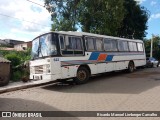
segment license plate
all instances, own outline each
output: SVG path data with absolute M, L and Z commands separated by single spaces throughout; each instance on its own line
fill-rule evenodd
M 34 76 L 34 79 L 39 80 L 40 80 L 40 76 Z

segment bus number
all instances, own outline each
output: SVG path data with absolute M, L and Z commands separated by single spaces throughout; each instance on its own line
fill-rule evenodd
M 54 61 L 59 61 L 59 58 L 54 58 Z

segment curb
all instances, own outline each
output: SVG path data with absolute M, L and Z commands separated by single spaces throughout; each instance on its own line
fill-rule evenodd
M 33 81 L 31 82 L 24 83 L 22 82 L 18 82 L 9 83 L 8 85 L 1 87 L 0 88 L 0 94 L 13 91 L 24 89 L 35 87 L 49 84 L 57 82 L 58 81 L 51 81 L 43 83 L 39 83 L 39 81 Z M 18 85 L 15 84 L 17 83 Z

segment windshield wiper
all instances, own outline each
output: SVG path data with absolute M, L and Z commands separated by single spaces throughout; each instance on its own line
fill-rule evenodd
M 38 50 L 37 49 L 38 54 L 38 58 L 40 53 L 41 54 L 43 58 L 42 50 L 41 49 L 41 45 L 42 47 L 41 43 L 39 43 Z

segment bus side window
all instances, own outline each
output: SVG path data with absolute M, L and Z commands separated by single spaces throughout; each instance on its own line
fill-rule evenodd
M 104 50 L 107 51 L 111 51 L 111 40 L 107 39 L 104 39 Z
M 117 41 L 115 40 L 110 40 L 111 42 L 111 51 L 118 51 L 117 45 Z
M 96 50 L 98 51 L 102 51 L 103 50 L 102 43 L 102 39 L 100 38 L 96 38 Z
M 61 36 L 59 37 L 60 41 L 61 50 L 64 50 L 65 49 L 65 45 L 64 36 Z
M 96 45 L 95 47 L 95 42 L 94 38 L 91 38 L 87 37 L 86 40 L 86 46 L 88 51 L 93 51 L 97 49 L 95 49 Z
M 128 42 L 126 41 L 118 41 L 118 47 L 119 51 L 129 51 L 128 46 Z
M 82 45 L 81 38 L 76 37 L 72 37 L 72 41 L 74 50 L 82 50 Z
M 72 56 L 77 55 L 82 55 L 84 51 L 83 52 L 82 45 L 82 41 L 80 37 L 69 36 L 65 36 L 65 40 L 63 39 L 64 37 L 61 38 L 60 36 L 61 40 L 60 38 L 61 48 L 61 50 L 63 55 L 68 55 Z
M 143 51 L 143 47 L 142 43 L 137 43 L 138 51 L 142 52 Z
M 137 51 L 137 46 L 135 42 L 130 42 L 128 43 L 129 45 L 129 50 L 132 51 Z
M 104 40 L 104 47 L 105 51 L 117 51 L 117 41 L 112 39 L 106 38 Z
M 66 41 L 67 44 L 66 45 L 67 50 L 73 50 L 73 44 L 72 40 L 73 42 L 72 37 L 68 37 L 68 39 Z
M 79 37 L 72 37 L 73 48 L 74 50 L 74 55 L 78 56 L 79 55 L 83 55 L 84 53 L 82 45 L 82 39 Z

